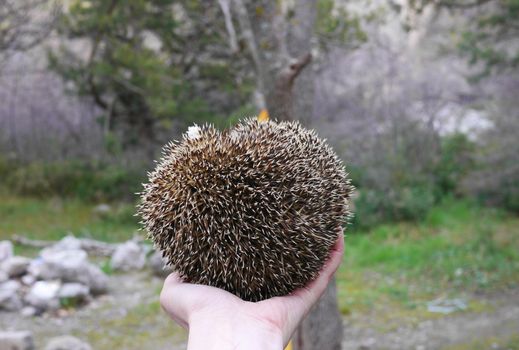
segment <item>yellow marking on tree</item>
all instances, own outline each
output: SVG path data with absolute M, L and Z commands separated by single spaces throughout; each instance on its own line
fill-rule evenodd
M 257 118 L 258 121 L 261 122 L 268 122 L 270 119 L 269 114 L 267 110 L 268 109 L 262 109 L 259 114 Z
M 289 342 L 286 347 L 285 350 L 291 350 L 293 349 L 292 342 L 293 341 L 289 341 Z

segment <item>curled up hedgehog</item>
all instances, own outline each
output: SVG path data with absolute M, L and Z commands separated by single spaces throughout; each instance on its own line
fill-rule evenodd
M 296 122 L 261 122 L 254 119 L 248 119 L 229 129 L 221 132 L 210 126 L 190 127 L 183 140 L 166 145 L 156 169 L 149 174 L 149 182 L 145 185 L 138 211 L 145 229 L 167 262 L 187 282 L 219 287 L 249 301 L 258 301 L 272 297 L 286 295 L 303 286 L 317 276 L 338 236 L 338 230 L 350 216 L 348 204 L 353 188 L 342 163 L 332 149 L 312 131 L 306 129 Z

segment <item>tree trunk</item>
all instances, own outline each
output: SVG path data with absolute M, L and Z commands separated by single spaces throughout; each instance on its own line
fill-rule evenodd
M 342 321 L 337 302 L 336 283 L 334 278 L 327 287 L 322 297 L 302 323 L 292 338 L 293 346 L 293 350 L 337 350 L 341 349 L 342 336 L 343 334 Z
M 314 110 L 314 73 L 310 66 L 306 67 L 310 62 L 312 46 L 311 38 L 314 37 L 317 1 L 300 1 L 294 8 L 294 17 L 287 31 L 287 38 L 286 42 L 289 55 L 298 59 L 289 66 L 292 75 L 282 71 L 278 75 L 276 90 L 283 80 L 290 82 L 285 85 L 285 93 L 278 94 L 285 99 L 283 109 L 289 112 L 285 119 L 298 120 L 304 124 L 311 124 Z M 326 291 L 299 327 L 292 340 L 294 350 L 336 350 L 341 349 L 342 335 L 343 335 L 342 320 L 338 307 L 335 278 L 327 287 Z
M 312 43 L 316 22 L 317 0 L 298 1 L 294 4 L 286 0 L 274 2 L 261 2 L 262 6 L 254 4 L 262 15 L 248 16 L 253 7 L 252 3 L 241 0 L 233 0 L 235 14 L 241 30 L 241 35 L 247 45 L 256 74 L 256 90 L 260 95 L 258 107 L 264 108 L 265 102 L 270 115 L 277 120 L 298 120 L 305 124 L 310 124 L 314 111 L 314 72 L 307 67 L 311 61 Z M 319 301 L 297 330 L 292 341 L 295 350 L 340 350 L 342 338 L 342 321 L 337 305 L 335 280 L 333 280 Z M 265 42 L 272 43 L 268 57 L 264 52 L 269 48 L 258 45 Z

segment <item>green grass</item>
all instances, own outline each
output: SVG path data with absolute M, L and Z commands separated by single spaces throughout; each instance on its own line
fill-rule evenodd
M 479 339 L 469 343 L 463 344 L 458 344 L 446 347 L 441 350 L 485 350 L 489 349 L 504 350 L 519 350 L 519 335 L 513 335 L 510 337 L 493 337 L 485 339 Z
M 38 199 L 9 196 L 1 196 L 0 201 L 0 240 L 9 238 L 14 234 L 21 234 L 33 239 L 50 240 L 57 240 L 70 233 L 80 237 L 87 237 L 110 242 L 129 240 L 139 227 L 137 218 L 133 216 L 135 209 L 135 205 L 117 203 L 111 205 L 112 209 L 109 213 L 104 214 L 96 213 L 94 204 L 88 204 L 75 199 Z
M 391 319 L 407 318 L 411 321 L 435 316 L 426 312 L 426 302 L 439 297 L 466 296 L 472 311 L 486 310 L 488 306 L 482 301 L 469 297 L 477 292 L 489 293 L 518 285 L 519 277 L 519 219 L 494 209 L 482 208 L 468 202 L 450 200 L 434 208 L 421 224 L 397 223 L 382 225 L 365 232 L 347 233 L 345 258 L 337 274 L 339 304 L 343 314 L 372 312 L 387 325 L 391 325 Z M 123 241 L 131 238 L 138 228 L 137 220 L 134 216 L 134 204 L 112 204 L 112 212 L 102 215 L 95 213 L 95 205 L 76 200 L 50 199 L 36 199 L 5 196 L 0 199 L 0 239 L 9 239 L 12 234 L 22 234 L 35 239 L 56 240 L 69 233 L 82 237 L 89 237 L 106 241 Z M 17 247 L 18 253 L 26 253 L 21 248 Z
M 177 344 L 186 340 L 186 332 L 178 326 L 172 324 L 171 320 L 161 310 L 160 305 L 158 300 L 151 302 L 146 302 L 128 310 L 124 315 L 111 318 L 105 318 L 97 321 L 97 327 L 93 328 L 82 335 L 87 337 L 90 343 L 97 348 L 115 349 L 156 348 L 166 348 L 172 344 Z M 107 332 L 112 334 L 107 337 Z M 82 334 L 77 334 L 80 339 Z
M 510 216 L 496 210 L 478 207 L 468 202 L 458 201 L 448 201 L 432 210 L 421 224 L 412 224 L 406 223 L 382 225 L 368 232 L 357 232 L 346 237 L 346 252 L 344 261 L 337 275 L 339 303 L 343 313 L 372 311 L 378 315 L 392 315 L 396 317 L 422 318 L 434 316 L 426 312 L 426 302 L 435 298 L 464 295 L 469 298 L 476 292 L 490 292 L 516 286 L 519 279 L 519 218 Z M 469 309 L 475 311 L 486 309 L 478 300 L 469 303 Z

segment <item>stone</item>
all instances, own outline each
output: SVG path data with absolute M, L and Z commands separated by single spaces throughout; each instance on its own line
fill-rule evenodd
M 7 281 L 9 278 L 8 274 L 5 271 L 1 270 L 0 271 L 0 283 Z
M 68 271 L 71 272 L 75 272 L 79 268 L 83 266 L 88 263 L 88 257 L 87 253 L 83 250 L 79 249 L 57 250 L 51 247 L 52 248 L 47 248 L 41 251 L 40 256 L 43 262 L 51 267 L 57 269 L 54 271 L 43 271 L 49 275 L 41 277 L 46 279 L 54 277 L 51 272 L 54 272 L 57 276 L 55 277 L 60 277 L 59 275 L 64 273 Z
M 9 280 L 0 284 L 0 291 L 7 290 L 11 290 L 17 292 L 20 290 L 21 286 L 20 282 L 19 282 L 16 280 Z
M 143 268 L 146 262 L 146 258 L 144 250 L 134 241 L 129 241 L 119 245 L 114 252 L 111 258 L 111 266 L 113 270 L 124 271 L 139 270 Z
M 0 349 L 4 350 L 34 350 L 34 342 L 33 337 L 31 332 L 27 331 L 0 331 Z
M 46 310 L 51 309 L 56 309 L 60 306 L 58 297 L 58 293 L 61 286 L 60 282 L 54 281 L 37 281 L 31 288 L 25 297 L 25 301 L 32 306 L 38 309 Z
M 28 269 L 29 274 L 33 275 L 36 279 L 51 280 L 58 279 L 62 280 L 73 277 L 77 272 L 84 268 L 84 264 L 88 264 L 87 255 L 83 250 L 74 250 L 56 251 L 51 248 L 47 248 L 42 250 L 39 258 L 33 260 Z
M 36 278 L 32 275 L 31 274 L 27 274 L 23 276 L 22 276 L 20 280 L 23 284 L 27 286 L 31 286 L 36 282 Z
M 87 255 L 83 250 L 72 250 L 58 251 L 45 249 L 40 255 L 40 258 L 32 262 L 29 268 L 29 272 L 37 278 L 44 280 L 60 280 L 64 282 L 76 282 L 87 286 L 93 294 L 100 294 L 106 292 L 108 288 L 108 278 L 99 267 L 88 262 Z
M 22 308 L 20 312 L 21 316 L 26 317 L 32 317 L 37 315 L 38 314 L 38 310 L 34 307 L 30 306 L 26 306 Z
M 374 348 L 376 344 L 376 339 L 374 338 L 369 338 L 364 340 L 363 340 L 359 347 L 359 350 L 369 350 Z
M 12 257 L 14 255 L 14 251 L 13 246 L 11 242 L 6 240 L 7 241 L 0 241 L 0 262 Z
M 438 299 L 431 301 L 427 303 L 427 311 L 433 313 L 449 314 L 458 311 L 464 311 L 467 307 L 467 303 L 462 299 L 457 298 L 455 299 Z
M 13 312 L 18 311 L 23 308 L 23 304 L 22 300 L 19 295 L 15 293 L 7 294 L 4 292 L 0 292 L 0 310 L 3 310 Z
M 58 293 L 58 297 L 60 298 L 74 299 L 80 301 L 86 299 L 89 295 L 90 290 L 88 286 L 78 283 L 64 283 L 61 287 Z
M 108 277 L 99 267 L 92 264 L 87 264 L 85 269 L 74 281 L 81 283 L 88 286 L 92 294 L 96 295 L 106 293 L 108 290 L 108 284 L 109 282 Z
M 18 293 L 21 287 L 20 282 L 12 280 L 8 281 L 0 284 L 0 309 L 7 311 L 16 311 L 20 310 L 23 306 L 22 301 Z
M 74 250 L 81 250 L 81 246 L 82 246 L 81 242 L 79 239 L 72 235 L 67 235 L 58 242 L 51 247 L 53 251 Z
M 27 269 L 31 262 L 29 258 L 18 256 L 13 256 L 6 259 L 1 263 L 0 269 L 4 271 L 10 277 L 18 277 L 26 273 Z
M 104 204 L 100 204 L 93 208 L 93 212 L 96 214 L 101 215 L 101 216 L 109 214 L 112 210 L 112 208 L 110 205 L 106 204 L 102 203 Z
M 154 275 L 158 276 L 159 277 L 164 278 L 174 271 L 173 270 L 172 268 L 166 265 L 160 253 L 156 251 L 150 256 L 149 261 L 149 265 Z
M 44 349 L 45 350 L 92 350 L 91 346 L 87 343 L 75 337 L 68 335 L 64 335 L 66 336 L 61 336 L 53 338 L 48 342 Z

